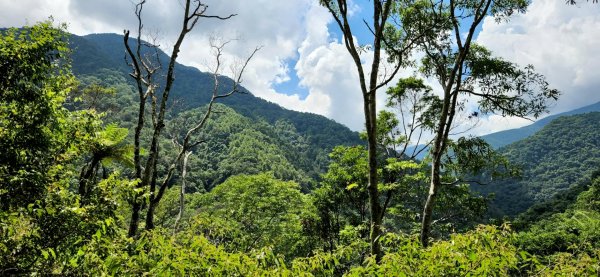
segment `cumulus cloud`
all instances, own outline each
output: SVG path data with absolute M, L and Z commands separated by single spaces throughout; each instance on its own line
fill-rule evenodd
M 475 129 L 473 129 L 473 135 L 481 135 L 488 134 L 505 130 L 510 129 L 522 127 L 531 124 L 532 122 L 526 119 L 521 118 L 517 117 L 505 117 L 498 115 L 491 115 L 487 117 L 480 119 Z
M 570 110 L 600 101 L 600 77 L 598 69 L 600 65 L 600 37 L 597 32 L 600 28 L 600 14 L 597 6 L 590 3 L 583 2 L 578 6 L 567 6 L 564 1 L 546 0 L 534 0 L 528 9 L 527 13 L 514 15 L 509 22 L 497 24 L 490 18 L 485 19 L 482 30 L 479 35 L 477 41 L 492 50 L 495 54 L 522 65 L 533 64 L 537 71 L 545 75 L 550 85 L 560 90 L 563 94 L 558 101 L 550 110 L 552 114 Z
M 309 0 L 279 1 L 218 1 L 204 1 L 209 5 L 208 14 L 221 15 L 238 14 L 227 22 L 211 19 L 202 19 L 197 28 L 183 45 L 179 62 L 205 70 L 209 69 L 213 58 L 208 47 L 209 38 L 215 34 L 225 39 L 235 39 L 225 51 L 226 62 L 232 63 L 245 57 L 257 46 L 262 47 L 250 64 L 243 79 L 243 85 L 256 95 L 290 109 L 315 113 L 327 116 L 358 130 L 363 128 L 361 99 L 354 65 L 342 45 L 331 39 L 327 26 L 331 19 L 326 10 L 315 1 Z M 0 26 L 21 26 L 45 19 L 51 14 L 58 22 L 69 22 L 69 31 L 79 35 L 108 32 L 121 33 L 123 29 L 135 29 L 137 22 L 133 15 L 134 5 L 131 1 L 114 0 L 98 1 L 49 1 L 27 0 L 18 3 L 10 0 L 0 0 L 0 4 L 7 8 L 0 12 Z M 160 0 L 148 2 L 143 10 L 144 26 L 149 33 L 160 38 L 159 43 L 164 50 L 169 52 L 181 23 L 179 19 L 182 9 L 182 1 Z M 298 94 L 286 95 L 276 91 L 273 85 L 289 80 L 289 70 L 298 70 L 301 83 L 310 93 L 304 100 Z M 297 61 L 297 64 L 287 64 L 289 60 Z
M 182 47 L 180 62 L 206 70 L 210 67 L 212 57 L 208 45 L 209 37 L 216 34 L 225 39 L 237 39 L 226 48 L 227 62 L 244 59 L 257 45 L 263 47 L 250 64 L 243 79 L 243 85 L 256 95 L 289 109 L 316 113 L 326 116 L 357 130 L 364 129 L 362 101 L 355 65 L 343 45 L 327 10 L 314 0 L 271 1 L 267 0 L 247 1 L 243 0 L 229 1 L 207 0 L 209 14 L 226 15 L 233 13 L 238 15 L 225 22 L 212 19 L 203 19 Z M 598 70 L 600 63 L 600 36 L 595 35 L 600 27 L 600 13 L 596 12 L 597 7 L 585 2 L 580 7 L 566 6 L 563 1 L 545 0 L 534 0 L 526 14 L 514 16 L 510 22 L 498 24 L 489 18 L 485 20 L 477 41 L 488 47 L 496 54 L 523 65 L 532 64 L 547 77 L 550 84 L 564 92 L 563 96 L 550 111 L 557 113 L 600 101 Z M 51 1 L 29 0 L 0 0 L 0 26 L 21 26 L 45 19 L 51 14 L 58 22 L 68 22 L 70 31 L 79 35 L 105 32 L 122 33 L 123 29 L 135 29 L 134 2 L 119 0 L 91 1 L 61 0 Z M 161 38 L 159 42 L 164 51 L 169 52 L 181 24 L 182 0 L 152 0 L 144 7 L 145 29 Z M 527 121 L 490 116 L 480 120 L 480 126 L 473 130 L 473 134 L 482 134 L 525 125 Z M 290 71 L 295 71 L 302 89 L 309 92 L 305 99 L 297 94 L 288 95 L 278 92 L 275 85 L 290 80 Z M 356 17 L 362 17 L 360 7 L 355 4 L 352 10 Z M 382 89 L 377 100 L 381 109 L 385 97 Z M 363 63 L 368 64 L 370 53 L 365 53 Z M 404 70 L 402 76 L 411 75 L 410 70 Z

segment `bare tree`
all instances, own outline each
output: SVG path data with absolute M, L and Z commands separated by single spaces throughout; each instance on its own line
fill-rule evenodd
M 137 187 L 139 191 L 132 203 L 132 213 L 128 235 L 133 237 L 137 234 L 141 210 L 144 204 L 141 195 L 149 194 L 147 206 L 145 229 L 150 229 L 154 227 L 153 219 L 155 208 L 159 204 L 178 165 L 190 149 L 202 142 L 191 141 L 192 135 L 199 131 L 203 127 L 210 115 L 214 102 L 218 99 L 230 96 L 239 90 L 239 86 L 243 72 L 250 60 L 259 48 L 255 49 L 245 62 L 233 80 L 229 90 L 223 94 L 220 89 L 219 79 L 221 68 L 221 58 L 225 44 L 211 46 L 217 49 L 216 57 L 217 67 L 213 73 L 214 83 L 211 100 L 205 113 L 200 122 L 188 130 L 181 143 L 180 151 L 174 160 L 169 166 L 165 175 L 160 180 L 156 169 L 160 154 L 160 139 L 165 126 L 165 116 L 170 93 L 174 82 L 175 65 L 183 42 L 187 34 L 193 30 L 200 18 L 226 20 L 236 15 L 232 14 L 226 16 L 210 15 L 206 14 L 208 7 L 199 0 L 186 0 L 182 21 L 182 26 L 177 39 L 173 47 L 164 77 L 157 75 L 161 67 L 157 46 L 147 44 L 140 39 L 143 30 L 142 17 L 142 11 L 146 1 L 144 0 L 136 5 L 135 13 L 138 20 L 137 42 L 132 50 L 129 40 L 129 30 L 124 31 L 124 42 L 132 70 L 131 77 L 135 80 L 139 99 L 138 118 L 134 136 L 134 158 L 135 176 L 139 181 Z M 144 161 L 140 155 L 142 130 L 144 129 L 148 103 L 150 104 L 149 111 L 152 123 L 151 128 L 152 137 L 149 143 L 149 151 Z M 164 87 L 158 92 L 160 81 L 164 81 Z
M 189 156 L 193 153 L 190 151 L 185 153 L 183 160 L 182 166 L 181 181 L 181 186 L 179 198 L 179 211 L 175 221 L 174 227 L 174 231 L 172 232 L 176 233 L 181 219 L 182 219 L 184 211 L 185 205 L 185 199 L 186 183 L 187 167 Z

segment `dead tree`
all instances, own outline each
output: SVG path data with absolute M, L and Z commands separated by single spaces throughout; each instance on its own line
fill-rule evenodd
M 206 14 L 208 7 L 199 0 L 186 0 L 181 29 L 172 50 L 164 76 L 158 74 L 161 66 L 156 45 L 149 45 L 141 40 L 141 35 L 143 30 L 142 15 L 145 0 L 136 5 L 135 13 L 138 21 L 137 43 L 134 47 L 130 46 L 128 29 L 124 33 L 124 41 L 129 63 L 132 69 L 130 76 L 135 80 L 139 101 L 138 118 L 134 136 L 134 177 L 139 180 L 137 186 L 138 192 L 132 202 L 132 212 L 128 235 L 131 237 L 137 235 L 142 206 L 147 205 L 145 229 L 150 229 L 154 227 L 153 218 L 155 209 L 160 202 L 173 176 L 175 170 L 187 151 L 201 142 L 194 142 L 190 141 L 192 135 L 203 127 L 211 113 L 212 105 L 217 99 L 227 97 L 238 91 L 243 71 L 258 48 L 253 52 L 243 65 L 237 76 L 234 76 L 233 84 L 228 92 L 219 95 L 219 67 L 213 72 L 215 83 L 211 99 L 206 113 L 199 123 L 189 130 L 183 139 L 181 150 L 168 168 L 166 175 L 159 180 L 157 165 L 160 154 L 160 139 L 165 126 L 165 118 L 169 96 L 173 87 L 175 66 L 183 42 L 187 34 L 191 32 L 197 24 L 200 18 L 226 20 L 236 15 L 232 14 L 226 16 L 210 15 Z M 142 158 L 140 154 L 141 146 L 141 134 L 145 126 L 146 113 L 150 112 L 152 137 L 148 143 L 149 147 L 147 156 Z M 218 50 L 216 58 L 219 66 L 224 45 L 216 45 Z M 148 195 L 148 201 L 144 204 L 143 195 Z M 160 88 L 160 81 L 164 81 L 164 87 Z M 143 51 L 147 48 L 155 51 Z M 148 112 L 147 109 L 146 104 L 150 105 Z

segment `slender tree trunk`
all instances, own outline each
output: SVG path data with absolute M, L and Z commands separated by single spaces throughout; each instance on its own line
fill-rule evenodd
M 128 235 L 129 237 L 133 237 L 137 234 L 138 228 L 138 224 L 140 217 L 141 205 L 142 204 L 137 201 L 138 200 L 136 197 L 136 203 L 135 201 L 132 205 L 132 212 L 129 226 Z
M 444 86 L 444 97 L 441 115 L 436 128 L 435 138 L 432 147 L 432 153 L 431 178 L 429 194 L 423 209 L 420 239 L 421 243 L 424 247 L 428 247 L 433 212 L 433 208 L 437 195 L 440 184 L 440 176 L 441 162 L 447 136 L 446 130 L 448 130 L 450 122 L 447 121 L 450 112 L 451 98 L 451 83 Z M 453 72 L 451 78 L 454 78 Z
M 382 220 L 381 211 L 381 206 L 379 202 L 379 197 L 377 167 L 377 155 L 376 126 L 375 122 L 376 118 L 375 104 L 375 93 L 366 94 L 364 105 L 365 105 L 365 118 L 367 123 L 368 149 L 369 172 L 368 181 L 368 190 L 371 214 L 370 238 L 371 250 L 371 254 L 376 256 L 377 262 L 382 258 L 382 253 L 379 241 L 381 234 L 381 224 Z
M 183 217 L 185 200 L 184 197 L 185 197 L 186 181 L 187 169 L 187 165 L 189 157 L 192 153 L 191 151 L 185 154 L 182 167 L 182 183 L 179 198 L 179 211 L 177 217 L 175 221 L 174 229 L 174 233 L 176 233 L 181 219 Z
M 348 10 L 347 1 L 343 0 L 337 0 L 334 5 L 333 1 L 322 1 L 321 3 L 326 6 L 334 18 L 344 35 L 344 43 L 356 66 L 358 72 L 360 85 L 363 96 L 363 102 L 368 144 L 368 150 L 369 172 L 367 189 L 369 196 L 369 204 L 371 215 L 370 238 L 371 250 L 371 254 L 376 256 L 377 261 L 381 260 L 382 254 L 379 240 L 381 235 L 382 209 L 379 198 L 377 167 L 376 114 L 376 93 L 378 88 L 390 81 L 400 67 L 400 63 L 386 81 L 379 83 L 378 81 L 381 58 L 381 50 L 385 26 L 392 7 L 392 1 L 373 1 L 373 25 L 372 29 L 373 35 L 373 61 L 371 65 L 371 71 L 369 74 L 368 87 L 366 76 L 360 56 L 359 51 L 356 46 L 348 18 Z
M 89 192 L 89 186 L 96 167 L 97 167 L 100 161 L 101 160 L 95 156 L 97 155 L 93 155 L 92 159 L 88 165 L 83 169 L 81 174 L 80 177 L 78 191 L 79 195 L 83 198 L 87 197 L 87 196 Z
M 138 123 L 135 129 L 134 140 L 134 154 L 135 176 L 139 181 L 136 188 L 144 188 L 145 184 L 141 181 L 142 177 L 142 172 L 140 151 L 141 147 L 140 145 L 141 131 L 143 127 L 144 122 L 145 102 L 146 101 L 142 94 L 140 94 L 140 104 L 138 112 Z M 139 221 L 141 208 L 141 203 L 139 203 L 141 195 L 141 193 L 134 196 L 132 207 L 132 212 L 129 226 L 128 237 L 132 237 L 136 235 L 138 228 Z
M 145 230 L 150 230 L 155 227 L 154 222 L 154 213 L 156 208 L 161 198 L 157 195 L 156 190 L 158 176 L 158 172 L 156 168 L 156 160 L 154 160 L 153 168 L 152 172 L 152 176 L 150 179 L 150 195 L 148 203 L 148 208 L 146 212 L 145 225 Z M 166 188 L 168 180 L 163 184 Z M 157 148 L 156 152 L 158 155 L 159 151 Z M 169 179 L 170 181 L 170 176 Z
M 420 237 L 421 244 L 425 247 L 427 247 L 429 242 L 429 235 L 431 231 L 431 224 L 432 220 L 433 208 L 435 201 L 437 197 L 438 189 L 440 185 L 439 172 L 439 167 L 435 166 L 432 166 L 431 176 L 431 180 L 429 193 L 424 208 L 422 218 L 422 226 L 421 230 Z
M 153 204 L 151 201 L 148 206 L 148 209 L 146 215 L 145 224 L 146 222 L 145 228 L 146 230 L 150 230 L 154 228 L 154 215 L 156 204 Z

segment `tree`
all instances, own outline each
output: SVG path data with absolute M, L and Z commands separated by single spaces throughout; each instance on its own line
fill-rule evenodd
M 116 162 L 129 167 L 133 166 L 132 157 L 132 145 L 124 143 L 129 131 L 124 128 L 120 128 L 115 124 L 108 124 L 102 131 L 96 132 L 95 137 L 87 147 L 89 148 L 90 156 L 89 160 L 81 170 L 79 181 L 79 186 L 78 191 L 83 204 L 90 195 L 94 184 L 98 182 L 97 177 L 99 169 L 102 165 L 103 173 L 102 179 L 107 177 L 105 165 Z
M 426 28 L 405 28 L 408 26 L 401 15 L 401 11 L 412 5 L 411 1 L 406 2 L 377 0 L 373 1 L 373 18 L 372 25 L 367 24 L 373 36 L 372 46 L 361 46 L 355 41 L 354 32 L 349 20 L 348 0 L 321 0 L 321 4 L 328 9 L 343 34 L 343 41 L 346 48 L 352 58 L 357 69 L 360 87 L 363 98 L 363 104 L 366 128 L 368 157 L 369 165 L 367 190 L 369 195 L 370 225 L 370 235 L 371 253 L 379 259 L 382 254 L 379 240 L 381 233 L 381 224 L 383 217 L 383 210 L 382 205 L 379 201 L 379 195 L 377 165 L 377 130 L 376 97 L 377 91 L 389 83 L 400 69 L 405 65 L 416 40 Z M 361 56 L 364 52 L 372 53 L 372 61 L 369 68 L 364 68 Z M 383 52 L 384 48 L 389 56 L 388 61 L 392 64 L 391 68 L 386 68 L 384 64 Z M 390 69 L 389 73 L 386 69 Z
M 359 237 L 364 238 L 368 229 L 368 204 L 369 198 L 367 190 L 368 177 L 368 167 L 367 152 L 365 148 L 361 146 L 350 147 L 338 146 L 333 149 L 329 156 L 331 160 L 328 171 L 323 175 L 320 187 L 313 192 L 313 200 L 317 208 L 320 219 L 318 228 L 318 232 L 325 245 L 327 250 L 332 251 L 335 249 L 335 245 L 339 243 L 339 233 L 346 226 L 351 226 L 359 229 Z
M 124 42 L 132 70 L 131 77 L 135 80 L 139 101 L 137 124 L 135 128 L 134 141 L 134 158 L 135 178 L 139 180 L 138 188 L 142 192 L 133 200 L 132 213 L 129 229 L 129 236 L 135 236 L 137 233 L 140 214 L 143 204 L 140 198 L 143 193 L 149 193 L 145 223 L 145 228 L 150 229 L 154 228 L 153 216 L 156 208 L 169 185 L 175 171 L 187 152 L 202 141 L 191 141 L 192 135 L 203 128 L 211 113 L 213 105 L 217 99 L 227 97 L 238 91 L 243 72 L 250 60 L 259 48 L 256 48 L 234 73 L 234 78 L 229 85 L 229 90 L 223 92 L 219 83 L 222 66 L 222 52 L 228 42 L 211 41 L 211 46 L 214 51 L 216 63 L 213 73 L 214 85 L 207 111 L 197 124 L 187 131 L 179 143 L 181 147 L 174 161 L 170 163 L 164 177 L 159 181 L 157 166 L 160 155 L 160 143 L 165 125 L 165 118 L 169 97 L 174 81 L 175 65 L 183 42 L 188 33 L 192 31 L 200 18 L 208 18 L 226 20 L 236 15 L 234 13 L 226 16 L 210 15 L 205 14 L 209 6 L 198 0 L 186 0 L 184 9 L 182 26 L 169 59 L 166 73 L 162 82 L 157 79 L 161 64 L 156 45 L 147 45 L 141 38 L 143 28 L 142 19 L 142 12 L 145 0 L 137 4 L 135 13 L 138 20 L 137 40 L 133 49 L 129 42 L 129 30 L 125 31 Z M 148 103 L 150 104 L 151 126 L 152 137 L 149 143 L 149 150 L 144 162 L 142 161 L 141 150 L 141 135 L 144 128 Z M 158 93 L 161 83 L 165 86 Z
M 96 184 L 92 193 L 86 189 L 85 197 L 88 201 L 79 201 L 85 196 L 76 194 L 78 181 L 77 174 L 81 159 L 97 141 L 101 123 L 98 114 L 91 110 L 69 110 L 64 106 L 69 94 L 77 85 L 77 81 L 71 73 L 67 37 L 64 24 L 55 28 L 50 20 L 33 26 L 7 30 L 0 32 L 0 89 L 0 146 L 3 150 L 0 159 L 0 275 L 20 275 L 52 272 L 65 266 L 75 253 L 90 241 L 93 234 L 101 235 L 111 231 L 117 205 L 116 195 L 118 180 L 114 175 Z
M 357 238 L 366 238 L 368 234 L 368 211 L 367 174 L 368 170 L 367 151 L 363 146 L 347 147 L 337 146 L 330 155 L 331 161 L 328 172 L 324 174 L 319 188 L 313 192 L 313 200 L 318 211 L 319 219 L 317 231 L 324 244 L 324 249 L 331 252 L 344 243 L 346 237 L 340 233 L 354 232 Z M 394 158 L 382 154 L 379 158 L 378 169 L 381 177 L 379 186 L 382 192 L 380 199 L 383 209 L 383 219 L 382 226 L 386 231 L 400 233 L 412 233 L 420 228 L 419 215 L 422 210 L 422 205 L 427 197 L 427 186 L 429 182 L 427 173 L 429 169 L 426 162 L 422 162 L 406 159 L 404 154 Z M 433 219 L 434 232 L 441 236 L 447 236 L 453 231 L 465 229 L 471 226 L 485 214 L 489 199 L 473 193 L 469 189 L 467 185 L 457 184 L 443 187 L 441 196 L 436 203 L 436 209 L 442 209 Z M 379 116 L 378 121 L 384 121 L 386 116 Z M 455 167 L 450 163 L 445 163 L 449 167 Z M 377 140 L 391 140 L 391 138 Z
M 265 247 L 272 247 L 275 253 L 285 254 L 288 258 L 307 255 L 311 252 L 314 241 L 302 233 L 306 223 L 310 221 L 314 210 L 307 196 L 300 192 L 300 187 L 296 182 L 276 180 L 269 172 L 256 175 L 239 175 L 231 177 L 204 196 L 201 202 L 201 213 L 199 217 L 205 221 L 203 230 L 207 237 L 217 244 L 225 245 L 229 250 L 247 252 Z
M 457 111 L 468 98 L 476 99 L 478 108 L 474 114 L 498 113 L 504 116 L 537 117 L 546 111 L 546 100 L 557 99 L 559 92 L 550 88 L 543 76 L 535 72 L 533 66 L 528 66 L 523 69 L 512 63 L 492 56 L 491 52 L 472 41 L 479 25 L 486 16 L 493 16 L 498 21 L 505 20 L 515 12 L 524 12 L 528 3 L 520 0 L 490 0 L 460 1 L 452 0 L 448 2 L 425 2 L 419 11 L 412 14 L 415 23 L 431 21 L 436 27 L 419 41 L 419 49 L 426 53 L 422 61 L 421 72 L 428 77 L 436 77 L 443 89 L 441 111 L 437 120 L 430 153 L 431 159 L 431 177 L 429 194 L 423 210 L 421 233 L 421 244 L 428 246 L 434 204 L 441 186 L 446 183 L 442 180 L 444 157 L 450 143 L 449 138 L 451 129 L 456 118 Z M 470 153 L 487 152 L 478 150 L 488 148 L 476 141 L 463 143 L 471 149 Z
M 76 82 L 64 60 L 68 52 L 64 26 L 55 29 L 50 22 L 44 22 L 32 27 L 25 27 L 19 30 L 11 29 L 1 32 L 0 49 L 0 108 L 0 147 L 2 151 L 0 158 L 0 207 L 2 211 L 25 206 L 43 198 L 46 192 L 46 186 L 51 180 L 47 173 L 55 163 L 57 155 L 65 151 L 61 148 L 64 138 L 61 131 L 64 127 L 60 120 L 67 118 L 65 111 L 61 106 L 67 93 L 73 88 Z
M 413 76 L 400 79 L 395 86 L 389 88 L 386 92 L 388 98 L 385 106 L 393 111 L 384 110 L 380 112 L 378 131 L 381 140 L 380 144 L 386 150 L 388 157 L 396 157 L 409 160 L 415 160 L 422 152 L 426 151 L 432 140 L 425 140 L 424 135 L 434 130 L 436 116 L 441 110 L 441 99 L 432 92 L 432 88 L 424 84 L 423 80 Z

